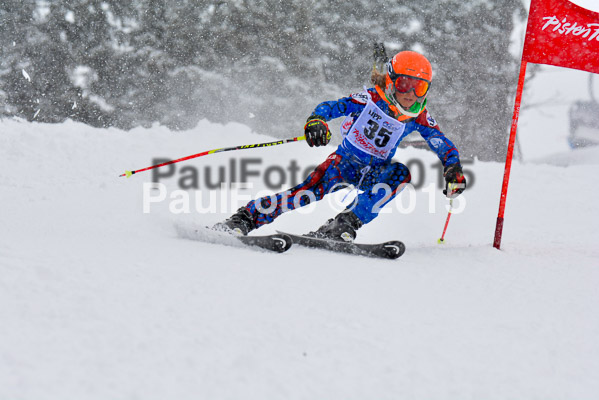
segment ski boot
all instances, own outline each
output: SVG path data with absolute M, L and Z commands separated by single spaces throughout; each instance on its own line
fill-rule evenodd
M 237 212 L 224 221 L 218 223 L 213 226 L 213 229 L 226 232 L 233 233 L 245 236 L 251 231 L 255 229 L 256 225 L 252 215 L 248 209 L 243 207 L 239 209 L 238 208 Z
M 346 211 L 339 214 L 334 218 L 329 220 L 314 232 L 310 232 L 306 236 L 317 238 L 349 242 L 353 242 L 356 237 L 356 232 L 363 224 L 361 220 L 351 211 Z

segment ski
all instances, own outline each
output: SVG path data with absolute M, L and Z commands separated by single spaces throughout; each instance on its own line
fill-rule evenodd
M 399 241 L 390 241 L 381 243 L 371 244 L 338 241 L 311 237 L 303 235 L 296 235 L 287 233 L 279 232 L 290 237 L 294 244 L 306 247 L 322 249 L 335 252 L 380 258 L 395 259 L 399 258 L 405 251 L 405 245 Z
M 244 236 L 213 229 L 209 227 L 201 227 L 178 224 L 175 227 L 179 237 L 207 243 L 221 244 L 236 247 L 240 247 L 245 246 L 258 248 L 279 253 L 287 251 L 293 244 L 292 240 L 288 235 L 279 233 L 266 235 L 260 235 Z
M 272 251 L 282 253 L 288 250 L 292 246 L 293 242 L 290 236 L 283 234 L 280 233 L 276 234 L 267 235 L 251 236 L 235 236 L 237 239 L 246 245 L 251 246 L 255 246 L 263 249 Z

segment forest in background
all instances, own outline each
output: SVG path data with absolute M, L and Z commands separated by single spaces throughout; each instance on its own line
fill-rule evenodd
M 201 120 L 245 123 L 257 132 L 283 138 L 301 135 L 304 121 L 319 102 L 346 96 L 367 86 L 373 65 L 373 43 L 384 42 L 390 57 L 400 50 L 416 50 L 424 53 L 433 64 L 434 78 L 429 97 L 429 108 L 443 130 L 458 146 L 463 157 L 500 161 L 504 160 L 520 59 L 510 53 L 512 32 L 527 16 L 520 0 L 493 2 L 486 0 L 438 0 L 433 2 L 353 1 L 200 0 L 196 1 L 136 0 L 125 2 L 114 0 L 3 0 L 0 7 L 0 118 L 18 117 L 31 121 L 55 123 L 69 119 L 100 127 L 114 126 L 125 129 L 159 123 L 174 129 L 191 129 Z

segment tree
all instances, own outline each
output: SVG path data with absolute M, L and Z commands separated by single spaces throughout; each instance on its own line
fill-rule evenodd
M 434 81 L 431 91 L 431 106 L 448 133 L 455 137 L 463 156 L 499 161 L 504 159 L 507 147 L 507 136 L 518 73 L 518 61 L 509 53 L 510 39 L 516 15 L 522 17 L 525 12 L 520 0 L 508 0 L 500 2 L 445 0 L 431 4 L 421 13 L 415 13 L 422 28 L 413 36 L 416 41 L 430 57 L 434 65 Z
M 517 61 L 509 52 L 510 38 L 514 25 L 514 15 L 523 16 L 524 10 L 519 0 L 507 0 L 495 3 L 484 0 L 441 0 L 424 4 L 398 3 L 377 0 L 354 2 L 303 0 L 242 0 L 226 2 L 221 0 L 135 0 L 128 2 L 113 0 L 58 0 L 48 3 L 7 0 L 0 5 L 0 44 L 2 51 L 0 78 L 4 114 L 50 122 L 71 118 L 95 125 L 128 128 L 160 122 L 176 129 L 191 128 L 203 117 L 218 122 L 238 121 L 247 124 L 257 131 L 281 137 L 300 135 L 305 119 L 317 103 L 347 95 L 370 84 L 373 43 L 384 41 L 390 53 L 412 49 L 424 52 L 433 64 L 435 76 L 429 101 L 429 107 L 449 137 L 457 143 L 463 156 L 500 161 L 503 157 L 517 72 Z M 30 81 L 23 74 L 23 69 L 30 75 Z

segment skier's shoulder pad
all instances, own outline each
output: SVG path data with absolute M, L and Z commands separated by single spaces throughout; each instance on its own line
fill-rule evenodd
M 428 109 L 426 109 L 415 119 L 415 123 L 422 126 L 434 129 L 440 131 L 439 125 L 438 124 L 434 118 L 433 118 Z
M 377 103 L 381 100 L 380 96 L 374 88 L 369 88 L 371 89 L 366 89 L 360 92 L 353 93 L 349 96 L 352 102 L 363 105 L 367 104 L 369 99 L 376 103 Z

